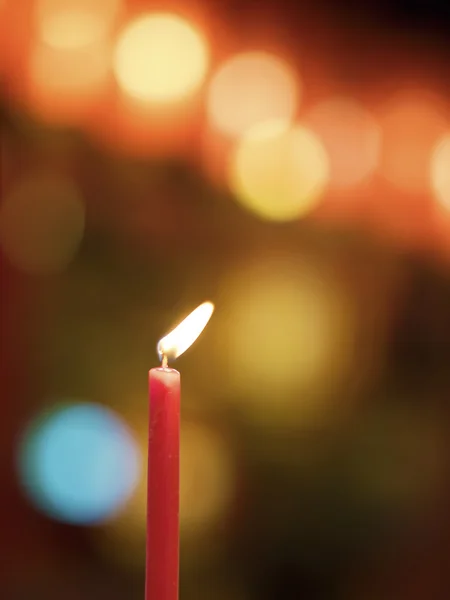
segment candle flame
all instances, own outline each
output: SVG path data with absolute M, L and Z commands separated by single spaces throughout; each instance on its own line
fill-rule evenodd
M 211 317 L 214 310 L 214 305 L 210 302 L 204 302 L 192 312 L 173 330 L 159 341 L 157 347 L 157 351 L 160 359 L 163 363 L 163 366 L 167 366 L 168 360 L 174 360 L 187 350 L 196 340 L 206 326 Z

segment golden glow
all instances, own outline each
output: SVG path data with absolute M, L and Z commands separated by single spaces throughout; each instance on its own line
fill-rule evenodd
M 71 181 L 52 175 L 45 176 L 35 175 L 23 180 L 6 195 L 0 208 L 0 243 L 5 253 L 16 267 L 28 273 L 52 273 L 61 271 L 68 265 L 75 254 L 82 239 L 84 228 L 84 204 L 78 190 Z
M 214 305 L 210 302 L 205 302 L 198 307 L 191 313 L 172 331 L 158 342 L 157 350 L 161 359 L 165 358 L 169 360 L 175 359 L 187 350 L 196 340 L 205 328 L 213 313 L 214 309 Z
M 436 146 L 432 155 L 431 166 L 431 181 L 434 192 L 438 202 L 448 210 L 450 210 L 450 134 L 448 134 L 442 138 Z
M 109 66 L 109 48 L 107 44 L 101 43 L 81 50 L 56 50 L 43 44 L 36 45 L 31 51 L 29 67 L 29 78 L 32 89 L 39 95 L 47 93 L 50 95 L 56 92 L 63 92 L 77 95 L 77 100 L 81 102 L 80 94 L 90 93 L 102 89 L 108 78 Z
M 200 423 L 188 422 L 182 426 L 180 444 L 180 524 L 184 534 L 196 534 L 206 527 L 211 525 L 218 517 L 224 513 L 230 502 L 234 486 L 234 469 L 229 446 L 225 438 L 213 429 Z
M 313 262 L 302 261 L 289 256 L 274 256 L 246 265 L 224 281 L 220 294 L 226 320 L 219 319 L 220 339 L 220 354 L 226 361 L 227 382 L 230 386 L 230 396 L 239 398 L 239 410 L 249 413 L 250 418 L 270 423 L 321 416 L 327 417 L 335 414 L 332 406 L 322 400 L 344 385 L 353 365 L 355 321 L 351 299 L 333 271 Z
M 167 102 L 179 100 L 193 93 L 202 84 L 207 71 L 209 60 L 209 52 L 206 41 L 196 29 L 180 17 L 167 13 L 148 13 L 139 17 L 128 25 L 122 32 L 117 42 L 114 59 L 114 70 L 119 85 L 125 93 L 138 100 L 146 102 Z
M 330 164 L 330 187 L 343 189 L 357 185 L 370 176 L 378 165 L 381 146 L 381 130 L 374 118 L 366 109 L 353 99 L 343 97 L 329 99 L 315 106 L 305 119 L 308 125 L 321 139 L 327 152 Z
M 283 119 L 290 120 L 294 118 L 298 103 L 299 93 L 299 83 L 294 72 L 289 65 L 280 59 L 270 54 L 262 52 L 251 52 L 236 55 L 225 62 L 214 75 L 209 87 L 207 103 L 208 115 L 212 126 L 229 136 L 238 136 L 243 134 L 250 128 L 259 123 L 274 119 Z
M 258 125 L 252 129 L 241 140 L 236 148 L 230 164 L 229 183 L 239 202 L 262 219 L 277 221 L 287 221 L 294 220 L 310 212 L 318 203 L 328 181 L 328 159 L 319 139 L 309 130 L 299 125 L 291 127 L 285 122 L 275 121 Z
M 111 28 L 122 4 L 121 0 L 68 0 L 38 0 L 36 4 L 35 15 L 40 40 L 48 46 L 56 49 L 71 50 L 82 48 L 102 40 Z
M 415 193 L 426 193 L 429 189 L 429 170 L 430 156 L 435 145 L 439 138 L 445 133 L 447 126 L 445 115 L 445 110 L 438 98 L 423 92 L 405 92 L 393 98 L 384 108 L 380 116 L 380 121 L 383 131 L 383 145 L 381 165 L 382 174 L 395 186 L 405 191 Z

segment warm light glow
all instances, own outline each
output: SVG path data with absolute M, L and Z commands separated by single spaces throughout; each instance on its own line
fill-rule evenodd
M 209 87 L 207 108 L 211 125 L 227 135 L 232 136 L 242 135 L 251 127 L 259 123 L 274 119 L 282 119 L 291 120 L 294 116 L 297 109 L 299 93 L 299 83 L 293 70 L 282 60 L 267 53 L 259 52 L 250 52 L 235 56 L 224 63 L 214 76 Z
M 305 119 L 308 125 L 320 138 L 328 155 L 330 166 L 330 187 L 343 189 L 357 185 L 370 176 L 377 166 L 380 154 L 381 138 L 381 131 L 373 116 L 366 109 L 353 99 L 343 97 L 329 99 L 315 106 Z
M 52 123 L 61 124 L 78 125 L 99 100 L 109 82 L 110 72 L 110 48 L 107 43 L 101 43 L 77 50 L 62 50 L 40 43 L 30 49 L 25 82 L 25 100 L 30 111 L 41 119 Z
M 431 163 L 431 181 L 434 192 L 439 203 L 448 210 L 450 210 L 450 134 L 448 134 L 440 140 L 433 153 Z
M 100 44 L 81 50 L 74 51 L 70 50 L 64 51 L 56 50 L 40 43 L 31 49 L 29 68 L 29 85 L 36 91 L 42 93 L 46 92 L 50 95 L 56 92 L 61 92 L 76 95 L 78 102 L 83 94 L 89 94 L 103 88 L 108 78 L 109 66 L 109 53 L 110 49 L 107 44 Z
M 193 93 L 201 84 L 206 74 L 209 60 L 207 43 L 201 34 L 190 24 L 176 15 L 163 13 L 154 13 L 141 16 L 129 24 L 122 32 L 117 42 L 114 59 L 114 70 L 118 83 L 125 93 L 140 101 L 168 102 L 178 100 Z
M 182 535 L 196 535 L 216 521 L 224 514 L 233 496 L 235 481 L 234 467 L 228 441 L 217 431 L 201 423 L 186 422 L 181 429 L 180 466 L 180 522 Z
M 68 0 L 37 0 L 35 14 L 40 41 L 55 49 L 76 49 L 83 48 L 99 41 L 109 32 L 122 4 L 121 0 Z
M 391 100 L 380 115 L 380 121 L 383 131 L 383 147 L 381 165 L 381 170 L 386 179 L 399 188 L 408 192 L 417 193 L 426 193 L 429 189 L 429 168 L 430 156 L 437 141 L 445 132 L 448 127 L 445 116 L 445 107 L 441 105 L 439 99 L 429 94 L 417 92 L 404 93 Z
M 309 130 L 299 125 L 290 128 L 286 123 L 274 121 L 256 126 L 239 142 L 230 163 L 230 186 L 240 203 L 261 218 L 276 221 L 287 221 L 296 219 L 310 212 L 318 203 L 328 180 L 328 162 L 326 154 L 318 138 Z
M 187 350 L 196 340 L 206 326 L 211 317 L 214 310 L 214 305 L 210 302 L 205 302 L 198 307 L 183 320 L 178 326 L 158 342 L 157 350 L 161 360 L 165 359 L 170 360 L 175 359 Z
M 344 285 L 333 271 L 313 261 L 299 260 L 289 255 L 258 258 L 256 262 L 243 266 L 224 280 L 220 291 L 223 320 L 218 318 L 220 355 L 225 360 L 230 396 L 238 399 L 240 409 L 255 419 L 271 424 L 288 421 L 331 416 L 337 407 L 323 401 L 327 396 L 346 384 L 348 376 L 355 367 L 354 349 L 356 324 L 352 301 Z

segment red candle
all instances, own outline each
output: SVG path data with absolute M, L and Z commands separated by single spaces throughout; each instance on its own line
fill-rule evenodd
M 179 515 L 179 444 L 180 422 L 180 373 L 175 370 L 162 367 L 149 370 L 149 425 L 148 470 L 147 533 L 146 564 L 146 600 L 178 600 Z
M 146 580 L 145 600 L 178 600 L 179 544 L 179 449 L 180 427 L 180 372 L 168 367 L 168 361 L 176 358 L 186 350 L 198 337 L 211 317 L 214 307 L 211 303 L 206 302 L 193 311 L 183 322 L 158 343 L 158 352 L 162 362 L 161 367 L 149 371 L 149 433 L 148 456 Z

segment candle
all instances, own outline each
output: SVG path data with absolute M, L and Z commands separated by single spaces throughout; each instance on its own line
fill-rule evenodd
M 148 455 L 146 573 L 145 600 L 178 600 L 179 544 L 179 448 L 180 426 L 180 373 L 169 367 L 169 361 L 174 360 L 193 344 L 204 328 L 212 315 L 214 308 L 213 303 L 205 302 L 197 308 L 171 332 L 159 341 L 157 350 L 163 366 L 149 370 L 149 432 Z

